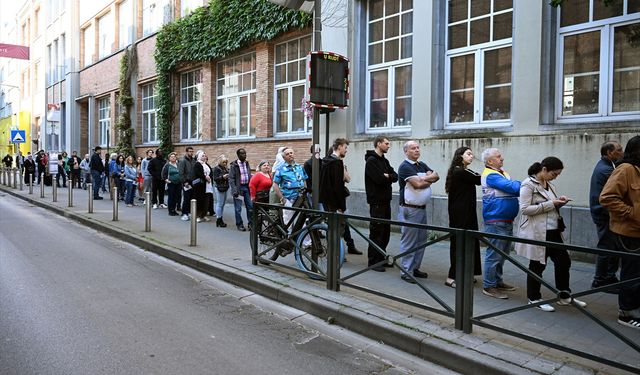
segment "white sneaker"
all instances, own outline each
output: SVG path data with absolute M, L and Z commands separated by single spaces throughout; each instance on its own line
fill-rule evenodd
M 189 215 L 185 214 L 183 216 L 182 214 L 181 220 L 184 221 L 188 221 L 190 220 Z
M 167 208 L 168 206 L 167 205 L 163 203 L 164 204 L 160 204 L 159 207 L 162 208 Z
M 198 218 L 195 220 L 199 223 L 203 221 L 203 219 L 199 218 Z
M 152 208 L 154 209 L 154 210 L 158 208 L 158 205 L 157 204 L 153 204 Z
M 561 298 L 557 303 L 558 305 L 563 306 L 570 305 L 572 301 L 571 302 L 571 298 Z M 583 308 L 587 306 L 587 303 L 583 301 L 573 298 L 573 302 L 575 302 L 578 306 L 583 307 Z
M 548 304 L 542 304 L 535 307 L 546 312 L 551 312 L 555 311 L 555 308 L 552 306 Z M 541 300 L 532 300 L 534 301 L 529 300 L 528 303 L 528 304 L 532 304 L 537 303 L 543 301 Z

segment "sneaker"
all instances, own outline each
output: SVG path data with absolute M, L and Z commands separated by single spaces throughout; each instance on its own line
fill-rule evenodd
M 210 219 L 211 218 L 205 217 L 201 219 L 206 222 L 210 222 L 212 220 Z
M 640 329 L 640 318 L 636 318 L 628 316 L 619 316 L 618 319 L 618 323 L 632 328 Z
M 133 204 L 128 204 L 125 206 L 129 207 L 133 207 Z
M 572 301 L 572 299 L 570 298 L 561 298 L 557 303 L 558 305 L 563 306 L 570 305 Z M 587 306 L 587 303 L 584 302 L 575 298 L 573 298 L 573 302 L 577 305 L 584 308 L 585 307 Z
M 199 223 L 203 221 L 203 219 L 199 218 L 198 218 L 195 220 Z
M 154 210 L 158 208 L 158 205 L 157 204 L 153 204 L 152 208 L 154 209 Z
M 165 204 L 160 204 L 159 207 L 162 208 L 166 208 L 169 207 Z
M 482 293 L 488 296 L 489 296 L 500 299 L 508 299 L 508 296 L 500 291 L 498 288 L 494 287 L 489 287 L 491 288 L 483 288 L 483 289 Z
M 188 221 L 190 220 L 189 215 L 185 214 L 183 216 L 182 214 L 181 220 L 184 221 Z
M 515 291 L 517 288 L 514 286 L 503 282 L 498 284 L 497 285 L 497 289 L 503 291 Z
M 552 306 L 548 304 L 541 304 L 541 305 L 534 306 L 542 311 L 549 312 L 554 312 L 555 310 L 556 309 Z M 529 299 L 528 304 L 534 304 L 539 302 L 542 300 L 538 299 L 540 300 L 530 300 Z

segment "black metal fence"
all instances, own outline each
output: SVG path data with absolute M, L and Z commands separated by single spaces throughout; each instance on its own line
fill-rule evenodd
M 631 372 L 640 372 L 638 363 L 623 363 L 614 359 L 577 349 L 566 343 L 554 342 L 501 326 L 494 322 L 496 318 L 534 308 L 542 304 L 555 302 L 568 293 L 573 298 L 600 293 L 626 285 L 640 282 L 640 277 L 598 288 L 572 292 L 558 290 L 550 283 L 529 270 L 527 266 L 511 254 L 509 249 L 494 249 L 526 276 L 533 277 L 555 296 L 534 304 L 526 304 L 515 307 L 494 309 L 490 313 L 474 314 L 474 264 L 473 249 L 476 240 L 487 246 L 491 246 L 489 240 L 494 239 L 553 247 L 557 249 L 601 255 L 614 255 L 629 261 L 640 261 L 640 254 L 615 251 L 542 241 L 529 240 L 516 237 L 474 231 L 343 214 L 257 203 L 254 206 L 253 229 L 251 239 L 253 264 L 268 264 L 307 274 L 312 278 L 325 281 L 327 289 L 339 291 L 342 286 L 355 289 L 454 319 L 454 328 L 470 334 L 474 325 L 486 328 Z M 433 288 L 419 282 L 414 285 L 436 302 L 434 306 L 386 292 L 353 281 L 358 277 L 384 264 L 392 265 L 402 274 L 412 278 L 401 265 L 400 259 L 404 256 L 454 238 L 456 239 L 456 283 L 454 304 L 449 302 Z M 431 231 L 436 234 L 425 241 L 394 255 L 387 252 L 371 241 L 361 228 L 351 223 L 355 220 L 365 223 L 382 223 L 400 227 L 411 227 Z M 268 255 L 279 247 L 296 248 L 295 238 L 304 232 L 306 227 L 310 227 L 325 222 L 327 242 L 319 255 L 298 254 L 298 256 L 309 256 L 309 261 L 318 267 L 312 269 L 284 264 Z M 363 268 L 346 270 L 342 265 L 340 237 L 345 224 L 385 259 L 380 262 Z M 631 350 L 640 355 L 640 345 L 607 322 L 572 301 L 571 305 L 590 320 L 627 345 Z M 305 226 L 292 230 L 281 223 L 282 210 L 294 210 L 307 217 Z M 319 258 L 327 262 L 320 265 Z

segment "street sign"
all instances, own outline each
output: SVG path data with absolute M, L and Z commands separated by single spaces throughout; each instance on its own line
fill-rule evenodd
M 305 99 L 309 104 L 315 107 L 328 108 L 346 108 L 349 104 L 349 59 L 336 53 L 324 51 L 311 51 L 307 57 L 307 77 Z
M 11 130 L 10 135 L 10 142 L 13 143 L 25 143 L 26 141 L 26 131 L 24 130 Z

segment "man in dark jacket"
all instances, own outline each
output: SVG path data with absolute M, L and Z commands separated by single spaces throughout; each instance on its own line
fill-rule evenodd
M 616 247 L 610 243 L 611 237 L 609 230 L 609 213 L 599 202 L 599 197 L 607 181 L 615 168 L 615 163 L 619 161 L 623 155 L 622 147 L 617 141 L 607 141 L 601 145 L 601 158 L 597 163 L 594 169 L 591 177 L 589 198 L 590 210 L 593 222 L 596 224 L 599 239 L 597 247 L 604 249 L 612 249 Z M 619 281 L 616 275 L 620 262 L 619 256 L 597 255 L 595 274 L 592 284 L 593 288 L 605 286 Z
M 102 180 L 102 175 L 106 169 L 102 160 L 101 151 L 102 150 L 100 146 L 95 146 L 94 153 L 91 157 L 90 163 L 90 167 L 91 175 L 93 183 L 93 200 L 101 200 L 104 198 L 98 195 Z
M 159 207 L 164 208 L 168 208 L 164 203 L 165 187 L 165 183 L 162 179 L 161 173 L 163 168 L 166 163 L 161 149 L 156 149 L 156 155 L 149 163 L 147 169 L 152 177 L 152 199 L 153 209 L 157 209 Z
M 8 153 L 7 154 L 2 160 L 3 164 L 4 164 L 5 168 L 11 168 L 12 166 L 13 161 L 13 157 Z
M 192 195 L 192 185 L 191 187 L 193 167 L 197 161 L 193 158 L 194 152 L 193 147 L 187 146 L 185 150 L 185 154 L 178 164 L 178 169 L 182 186 L 182 216 L 180 220 L 187 221 L 191 218 L 189 216 L 190 212 L 190 202 Z
M 251 172 L 249 164 L 246 160 L 246 150 L 241 148 L 236 151 L 238 159 L 230 163 L 229 176 L 229 184 L 233 197 L 235 213 L 235 218 L 237 229 L 241 231 L 247 231 L 243 224 L 241 213 L 243 199 L 245 205 L 248 225 L 251 226 L 252 212 L 253 208 L 249 190 L 249 182 L 251 178 Z
M 72 151 L 72 155 L 68 160 L 68 165 L 70 169 L 70 177 L 71 181 L 70 184 L 70 188 L 80 188 L 80 177 L 81 173 L 80 164 L 81 160 L 79 156 L 77 155 L 77 151 Z
M 390 142 L 385 136 L 377 136 L 374 141 L 375 150 L 368 150 L 365 155 L 365 186 L 367 201 L 370 207 L 370 217 L 374 218 L 391 219 L 392 184 L 398 181 L 398 176 L 385 156 L 390 147 Z M 390 237 L 390 224 L 377 223 L 372 221 L 370 224 L 370 232 L 369 239 L 384 251 L 389 243 Z M 372 266 L 384 260 L 385 256 L 378 250 L 374 246 L 370 244 L 368 248 L 368 265 Z M 372 269 L 379 272 L 384 272 L 386 267 L 393 267 L 386 263 L 375 267 Z

